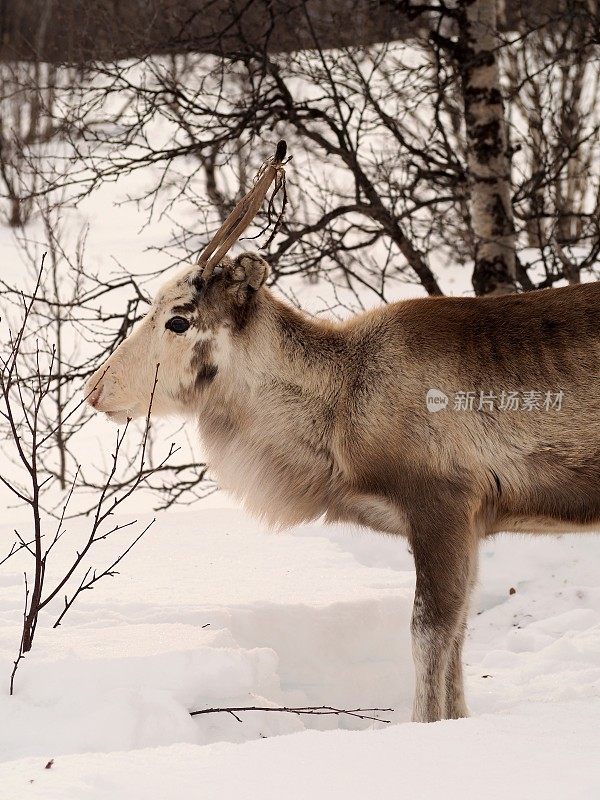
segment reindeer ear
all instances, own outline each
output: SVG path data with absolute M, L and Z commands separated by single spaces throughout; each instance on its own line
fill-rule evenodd
M 261 288 L 267 279 L 269 274 L 269 266 L 265 260 L 256 253 L 243 253 L 234 259 L 231 270 L 232 278 L 233 282 L 255 291 Z

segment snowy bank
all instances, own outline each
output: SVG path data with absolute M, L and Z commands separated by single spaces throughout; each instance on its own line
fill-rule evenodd
M 600 589 L 599 584 L 600 538 L 592 535 L 549 537 L 500 537 L 482 547 L 480 584 L 471 612 L 465 657 L 468 699 L 474 718 L 425 726 L 409 724 L 413 684 L 409 629 L 414 577 L 406 542 L 368 532 L 314 524 L 283 534 L 268 533 L 239 510 L 202 507 L 192 512 L 166 512 L 122 565 L 122 573 L 81 596 L 58 630 L 51 629 L 61 601 L 42 616 L 33 650 L 18 669 L 15 697 L 7 696 L 8 677 L 17 646 L 22 595 L 22 566 L 15 557 L 2 568 L 0 611 L 0 667 L 5 689 L 0 698 L 0 798 L 14 800 L 29 797 L 84 799 L 178 798 L 188 795 L 210 798 L 333 797 L 472 797 L 595 798 L 600 796 Z M 204 707 L 276 704 L 394 707 L 390 726 L 342 717 L 317 718 L 265 713 L 246 714 L 241 723 L 225 713 L 191 718 L 188 711 Z M 54 568 L 69 554 L 66 541 Z M 111 557 L 99 547 L 98 560 Z

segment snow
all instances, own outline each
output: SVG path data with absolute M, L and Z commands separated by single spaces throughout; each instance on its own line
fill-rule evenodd
M 50 628 L 61 603 L 44 614 L 33 650 L 18 669 L 15 696 L 0 695 L 0 798 L 64 799 L 203 798 L 380 797 L 390 793 L 422 798 L 486 797 L 595 798 L 600 794 L 600 589 L 598 582 L 600 539 L 589 534 L 534 538 L 502 536 L 482 547 L 480 584 L 474 600 L 465 655 L 467 692 L 473 718 L 425 725 L 409 723 L 413 684 L 409 624 L 414 583 L 411 558 L 404 541 L 362 530 L 315 524 L 278 534 L 267 532 L 237 508 L 206 508 L 201 504 L 195 510 L 164 513 L 122 566 L 121 575 L 105 580 L 78 600 L 58 630 Z M 189 710 L 211 707 L 281 704 L 395 708 L 389 725 L 343 717 L 306 717 L 260 712 L 245 714 L 241 723 L 225 713 L 190 717 Z M 22 567 L 14 558 L 3 567 L 0 606 L 0 675 L 8 677 L 17 641 L 22 592 Z M 63 546 L 52 569 L 58 572 L 69 548 Z M 97 552 L 98 561 L 110 557 L 109 549 Z
M 484 797 L 488 800 L 539 798 L 546 800 L 593 800 L 600 790 L 600 761 L 591 762 L 582 742 L 597 725 L 597 708 L 581 703 L 574 706 L 557 706 L 554 713 L 544 706 L 532 706 L 524 713 L 499 718 L 487 715 L 476 720 L 390 727 L 382 731 L 344 732 L 307 732 L 237 745 L 226 743 L 208 746 L 181 744 L 126 753 L 66 757 L 46 771 L 43 762 L 30 759 L 8 767 L 1 773 L 5 789 L 16 796 L 49 800 L 123 798 L 130 800 L 176 797 L 227 798 L 260 798 L 266 800 L 321 798 L 340 800 L 356 797 L 467 798 Z

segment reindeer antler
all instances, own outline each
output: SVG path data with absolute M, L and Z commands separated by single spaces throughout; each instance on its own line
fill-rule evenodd
M 287 151 L 287 145 L 285 140 L 279 140 L 274 155 L 262 164 L 254 180 L 253 187 L 236 205 L 200 255 L 197 264 L 203 266 L 202 276 L 206 281 L 210 277 L 215 267 L 250 224 L 258 212 L 271 184 L 275 181 L 274 195 L 285 184 L 285 170 L 283 164 Z

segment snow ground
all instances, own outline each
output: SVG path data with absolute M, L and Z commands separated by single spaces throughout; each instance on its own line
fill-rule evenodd
M 199 508 L 162 515 L 116 576 L 84 595 L 56 631 L 49 627 L 61 605 L 51 608 L 40 624 L 34 649 L 18 670 L 16 696 L 0 695 L 0 799 L 60 798 L 64 800 L 203 797 L 230 798 L 382 797 L 391 794 L 418 798 L 461 797 L 596 798 L 600 796 L 600 589 L 598 578 L 600 539 L 591 535 L 552 537 L 501 537 L 483 547 L 480 585 L 474 601 L 465 656 L 468 698 L 474 718 L 425 726 L 409 723 L 412 683 L 409 624 L 413 585 L 411 558 L 404 542 L 365 531 L 315 524 L 282 534 L 268 533 L 237 508 Z M 334 717 L 318 718 L 262 713 L 247 714 L 241 723 L 224 714 L 190 718 L 188 711 L 204 707 L 274 704 L 394 707 L 390 725 Z M 13 560 L 3 568 L 0 607 L 0 672 L 6 683 L 16 645 L 22 596 L 22 566 Z M 65 546 L 54 567 L 69 554 Z

